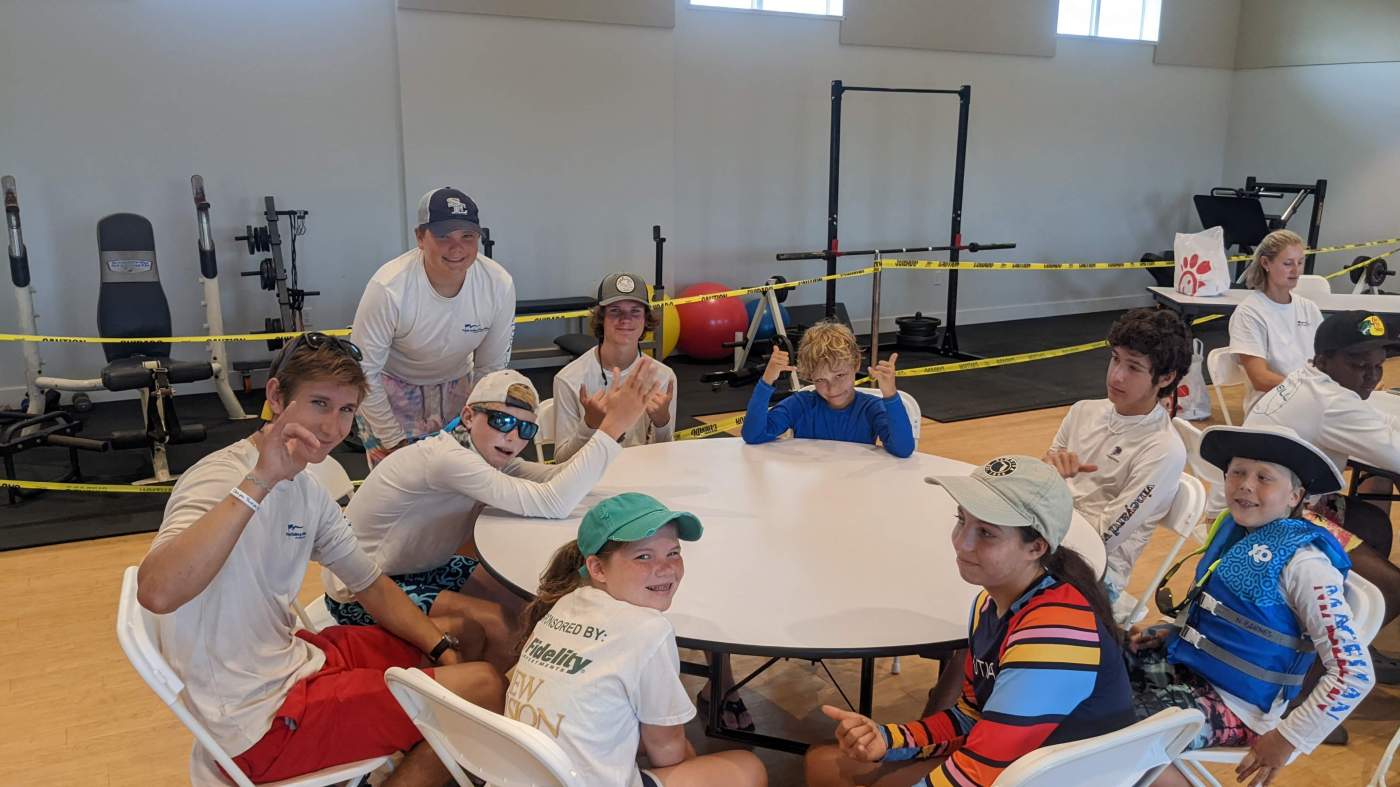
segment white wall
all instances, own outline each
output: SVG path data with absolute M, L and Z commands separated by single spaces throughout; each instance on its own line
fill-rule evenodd
M 369 273 L 405 246 L 407 217 L 424 189 L 450 181 L 477 197 L 524 298 L 588 293 L 603 274 L 621 267 L 651 272 L 650 225 L 665 226 L 671 285 L 714 279 L 734 285 L 758 283 L 770 274 L 811 275 L 821 263 L 775 263 L 772 254 L 824 244 L 829 82 L 974 88 L 964 228 L 968 240 L 1016 240 L 1015 260 L 1124 259 L 1168 245 L 1173 229 L 1196 226 L 1188 196 L 1220 181 L 1232 74 L 1224 70 L 1154 66 L 1149 44 L 1061 39 L 1054 59 L 839 45 L 838 21 L 696 9 L 678 0 L 675 30 L 392 9 L 391 1 L 190 3 L 169 0 L 0 4 L 0 168 L 19 178 L 42 332 L 95 334 L 97 218 L 114 211 L 142 212 L 152 220 L 177 334 L 202 332 L 188 175 L 199 171 L 208 184 L 223 271 L 253 263 L 231 236 L 257 219 L 263 193 L 312 212 L 301 248 L 305 283 L 324 292 L 310 312 L 315 326 L 346 325 Z M 956 100 L 850 94 L 846 112 L 841 239 L 846 247 L 946 240 L 956 115 Z M 960 318 L 968 323 L 1142 303 L 1146 273 L 1113 274 L 965 274 Z M 884 315 L 942 310 L 944 274 L 895 272 L 887 288 Z M 229 330 L 253 329 L 276 308 L 251 280 L 226 277 L 222 287 Z M 102 365 L 97 348 L 45 345 L 48 374 L 88 376 Z M 0 344 L 0 391 L 22 380 L 18 348 Z M 839 287 L 859 326 L 868 312 L 868 282 Z M 14 326 L 14 305 L 0 296 L 0 326 Z M 795 292 L 798 303 L 820 300 L 821 287 Z M 257 358 L 261 345 L 247 345 L 238 354 Z
M 1226 165 L 1226 182 L 1241 185 L 1248 174 L 1271 181 L 1310 182 L 1325 177 L 1329 182 L 1320 240 L 1324 244 L 1400 236 L 1400 216 L 1396 211 L 1394 194 L 1400 173 L 1400 62 L 1388 62 L 1272 68 L 1236 72 L 1235 98 L 1231 106 Z M 1339 253 L 1318 258 L 1318 272 L 1330 272 L 1348 264 L 1357 253 Z M 1309 203 L 1290 226 L 1306 236 Z M 1276 213 L 1282 206 L 1269 205 L 1269 212 Z
M 678 0 L 675 32 L 628 27 L 409 11 L 399 12 L 406 174 L 410 199 L 437 182 L 453 182 L 479 198 L 484 220 L 502 242 L 497 257 L 513 271 L 522 297 L 588 293 L 601 276 L 620 267 L 651 271 L 650 224 L 665 225 L 670 284 L 717 280 L 736 286 L 758 283 L 771 274 L 812 275 L 821 263 L 775 263 L 773 253 L 824 245 L 830 80 L 859 84 L 954 87 L 969 81 L 975 88 L 963 231 L 968 239 L 1019 241 L 1011 260 L 1128 259 L 1169 245 L 1172 231 L 1195 224 L 1189 196 L 1220 181 L 1230 71 L 1153 66 L 1151 45 L 1065 39 L 1054 59 L 841 46 L 837 20 L 694 9 Z M 842 225 L 844 247 L 947 240 L 957 100 L 850 94 L 845 119 Z M 961 319 L 977 321 L 1142 304 L 1146 273 L 1071 275 L 966 274 Z M 892 273 L 883 315 L 942 309 L 944 274 Z M 869 284 L 843 282 L 840 291 L 859 327 L 868 315 Z M 794 292 L 797 303 L 820 301 L 820 286 Z M 443 98 L 456 87 L 461 100 Z
M 298 245 L 302 284 L 325 294 L 310 301 L 309 317 L 320 327 L 348 325 L 364 282 L 377 265 L 402 250 L 404 240 L 393 0 L 339 0 L 335 3 L 247 0 L 237 3 L 191 3 L 178 0 L 0 3 L 0 171 L 17 177 L 41 332 L 95 335 L 98 273 L 95 229 L 98 218 L 120 210 L 140 213 L 152 220 L 163 281 L 177 334 L 203 333 L 197 267 L 195 216 L 188 183 L 191 173 L 205 176 L 220 265 L 227 330 L 260 329 L 263 317 L 277 314 L 274 299 L 234 271 L 256 263 L 232 237 L 260 217 L 263 194 L 277 195 L 282 206 L 311 210 L 307 234 Z M 43 345 L 46 373 L 62 377 L 94 377 L 104 358 L 96 346 Z M 11 401 L 24 376 L 17 345 L 0 344 L 0 402 Z M 0 331 L 15 330 L 15 301 L 6 275 L 0 300 Z M 266 357 L 262 344 L 236 346 L 235 357 Z M 176 356 L 197 357 L 202 350 L 189 346 Z
M 676 229 L 671 246 L 679 284 L 712 278 L 734 285 L 756 283 L 775 271 L 794 277 L 821 273 L 823 263 L 775 263 L 774 252 L 819 249 L 825 244 L 830 81 L 879 86 L 954 88 L 970 82 L 973 92 L 963 227 L 966 240 L 1017 241 L 1018 249 L 981 258 L 1027 261 L 1135 259 L 1144 251 L 1169 247 L 1174 230 L 1197 226 L 1189 196 L 1220 181 L 1231 73 L 1225 70 L 1153 66 L 1151 45 L 1064 38 L 1053 59 L 837 45 L 837 22 L 684 8 L 678 13 L 676 31 Z M 846 93 L 843 130 L 841 241 L 846 249 L 947 241 L 957 117 L 957 98 Z M 1139 305 L 1149 278 L 1143 273 L 963 273 L 958 319 L 974 322 Z M 945 273 L 895 271 L 887 279 L 882 310 L 887 331 L 895 314 L 943 311 Z M 859 327 L 869 311 L 868 279 L 837 285 Z M 818 302 L 820 286 L 794 291 L 795 303 Z M 841 269 L 869 264 L 867 260 L 847 260 Z

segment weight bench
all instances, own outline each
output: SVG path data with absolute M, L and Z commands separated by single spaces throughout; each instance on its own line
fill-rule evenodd
M 170 343 L 123 343 L 102 345 L 108 363 L 99 375 L 103 388 L 112 392 L 140 390 L 143 428 L 116 431 L 107 438 L 113 448 L 147 448 L 152 456 L 153 476 L 136 484 L 164 483 L 171 481 L 166 450 L 167 445 L 200 442 L 206 437 L 203 425 L 181 425 L 175 408 L 173 385 L 213 378 L 213 367 L 209 361 L 189 361 L 172 359 Z M 120 213 L 104 217 L 98 224 L 100 287 L 98 307 L 98 334 L 103 337 L 168 337 L 173 335 L 169 305 L 160 283 L 151 222 L 136 214 Z
M 525 300 L 517 301 L 516 314 L 520 316 L 584 310 L 595 306 L 596 298 L 580 296 Z M 586 328 L 586 318 L 572 318 L 573 327 L 579 332 L 565 334 L 556 338 L 553 343 L 570 357 L 577 358 L 589 350 L 598 343 L 591 335 L 583 332 Z M 558 355 L 555 351 L 544 349 L 518 351 L 513 354 L 517 357 L 526 356 L 542 357 Z
M 75 436 L 83 429 L 83 423 L 65 411 L 56 411 L 35 415 L 17 412 L 0 411 L 0 454 L 6 479 L 19 480 L 16 472 L 14 456 L 24 451 L 41 447 L 67 447 L 69 454 L 69 470 L 54 481 L 63 482 L 83 481 L 76 451 L 83 450 L 102 452 L 110 448 L 110 442 Z M 9 503 L 13 504 L 26 495 L 18 488 L 6 487 Z

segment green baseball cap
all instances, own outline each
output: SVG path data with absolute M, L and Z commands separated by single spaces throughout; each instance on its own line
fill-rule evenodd
M 1046 539 L 1052 552 L 1058 548 L 1069 529 L 1073 513 L 1073 498 L 1066 483 L 1055 469 L 1041 460 L 1026 455 L 1010 455 L 994 458 L 968 476 L 926 477 L 925 482 L 944 487 L 952 498 L 964 509 L 978 519 L 991 524 L 1008 527 L 1029 527 Z
M 597 554 L 608 541 L 632 542 L 650 537 L 668 523 L 676 523 L 678 539 L 695 542 L 702 536 L 703 528 L 698 518 L 689 512 L 673 511 L 651 496 L 642 493 L 628 492 L 605 499 L 589 510 L 580 523 L 577 538 L 580 551 L 584 557 Z M 580 567 L 579 574 L 587 576 L 587 565 Z

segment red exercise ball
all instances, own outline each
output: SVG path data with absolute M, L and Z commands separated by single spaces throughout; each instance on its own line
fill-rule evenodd
M 718 360 L 732 355 L 732 349 L 723 347 L 724 343 L 734 341 L 736 332 L 743 333 L 748 327 L 748 316 L 741 300 L 733 297 L 712 301 L 704 301 L 677 306 L 681 326 L 678 346 L 681 352 L 693 358 L 704 360 Z M 689 286 L 681 292 L 679 298 L 727 291 L 733 289 L 717 282 L 703 282 Z

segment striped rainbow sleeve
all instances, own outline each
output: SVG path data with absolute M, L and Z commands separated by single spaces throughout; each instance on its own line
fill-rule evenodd
M 1094 691 L 1101 654 L 1097 626 L 1093 613 L 1076 592 L 1066 586 L 1042 594 L 1023 612 L 1003 643 L 996 683 L 986 704 L 976 715 L 962 716 L 973 721 L 960 746 L 947 743 L 919 748 L 919 757 L 952 753 L 916 787 L 984 787 L 993 784 L 1003 770 L 1016 760 L 1041 746 L 1071 712 Z M 890 731 L 887 736 L 906 745 L 924 743 L 919 731 L 927 727 L 936 742 L 944 728 L 937 726 L 938 716 L 915 725 L 892 725 L 905 737 L 896 739 Z M 948 711 L 949 728 L 957 711 Z M 959 711 L 969 698 L 966 690 Z

